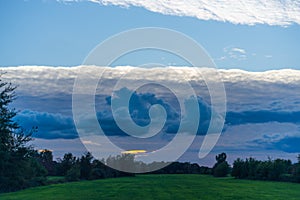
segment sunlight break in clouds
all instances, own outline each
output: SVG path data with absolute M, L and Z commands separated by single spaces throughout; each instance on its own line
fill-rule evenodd
M 125 7 L 135 6 L 138 7 L 142 7 L 153 12 L 161 13 L 167 15 L 184 16 L 195 17 L 202 20 L 212 20 L 228 22 L 235 24 L 249 24 L 247 25 L 261 24 L 278 25 L 285 26 L 294 23 L 300 24 L 300 0 L 216 0 L 212 1 L 208 0 L 188 0 L 184 1 L 176 0 L 171 1 L 167 0 L 159 0 L 155 1 L 151 0 L 87 0 L 95 3 L 99 3 L 103 5 L 115 5 Z M 68 3 L 73 0 L 67 0 Z

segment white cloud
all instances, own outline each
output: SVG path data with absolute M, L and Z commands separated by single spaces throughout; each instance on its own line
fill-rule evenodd
M 96 142 L 94 142 L 90 140 L 81 140 L 84 145 L 88 145 L 101 146 L 101 144 Z
M 105 5 L 115 5 L 125 7 L 135 6 L 138 7 L 142 7 L 151 11 L 167 15 L 184 16 L 195 17 L 202 20 L 210 20 L 225 21 L 237 24 L 249 24 L 247 25 L 261 24 L 278 25 L 285 26 L 294 23 L 300 24 L 300 0 L 212 0 L 188 0 L 184 1 L 178 0 L 159 0 L 155 1 L 151 0 L 86 0 L 88 1 Z M 66 0 L 69 2 L 72 0 Z
M 237 52 L 242 54 L 246 54 L 246 51 L 244 49 L 238 48 L 232 48 L 232 51 Z
M 139 81 L 168 82 L 175 87 L 182 88 L 182 82 L 191 81 L 198 84 L 196 92 L 197 92 L 206 99 L 207 91 L 203 82 L 203 78 L 196 73 L 192 67 L 176 67 L 154 68 L 120 67 L 113 68 L 107 67 L 86 67 L 82 66 L 74 67 L 53 67 L 31 66 L 25 66 L 23 67 L 12 67 L 0 68 L 0 71 L 8 72 L 1 78 L 19 86 L 17 90 L 18 96 L 34 97 L 26 100 L 36 103 L 33 105 L 41 105 L 34 101 L 46 99 L 60 102 L 56 104 L 52 102 L 58 109 L 63 110 L 63 106 L 69 108 L 68 102 L 72 93 L 74 81 L 76 76 L 82 74 L 87 74 L 89 79 L 99 79 L 99 70 L 106 70 L 101 78 L 102 82 L 97 93 L 106 96 L 110 95 L 117 81 L 126 74 L 126 88 L 134 87 Z M 260 72 L 250 72 L 236 69 L 226 70 L 219 69 L 218 73 L 225 86 L 227 98 L 228 109 L 236 111 L 243 110 L 276 110 L 296 111 L 300 110 L 299 95 L 294 91 L 300 91 L 300 70 L 295 70 L 289 69 Z M 154 91 L 160 96 L 167 95 L 158 88 Z M 18 105 L 23 105 L 27 102 L 20 100 Z M 187 97 L 184 90 L 181 95 Z M 67 97 L 65 101 L 61 98 Z M 29 101 L 27 105 L 32 105 Z M 87 79 L 87 88 L 89 82 Z M 33 108 L 28 106 L 24 108 Z M 46 111 L 52 112 L 50 109 Z
M 243 60 L 247 59 L 247 54 L 246 50 L 241 48 L 235 47 L 225 47 L 223 50 L 225 54 L 225 57 L 224 55 L 222 60 L 223 60 L 227 58 L 239 60 Z

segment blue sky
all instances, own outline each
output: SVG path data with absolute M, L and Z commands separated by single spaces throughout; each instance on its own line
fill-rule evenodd
M 89 52 L 98 44 L 107 38 L 122 31 L 134 28 L 149 27 L 160 27 L 172 29 L 183 33 L 191 37 L 204 47 L 214 60 L 218 68 L 237 68 L 252 71 L 263 71 L 273 69 L 291 68 L 299 69 L 299 56 L 300 48 L 299 44 L 300 26 L 296 23 L 287 26 L 262 24 L 248 25 L 235 24 L 228 22 L 221 22 L 213 20 L 200 20 L 194 17 L 167 15 L 150 11 L 144 8 L 131 6 L 127 8 L 111 5 L 106 6 L 90 2 L 70 2 L 44 1 L 0 1 L 0 25 L 1 29 L 0 46 L 0 66 L 34 65 L 59 66 L 73 66 L 80 65 Z M 139 60 L 129 58 L 116 64 L 123 65 L 129 64 L 137 65 L 147 58 L 147 54 L 143 56 L 138 56 Z M 172 61 L 162 61 L 158 56 L 157 61 L 165 64 L 172 63 Z M 174 61 L 178 66 L 183 63 Z
M 225 6 L 222 1 L 190 0 L 185 1 L 149 0 L 142 1 L 134 0 L 93 0 L 74 1 L 30 0 L 24 1 L 14 0 L 4 1 L 0 2 L 0 69 L 7 72 L 3 79 L 18 85 L 17 93 L 18 97 L 13 105 L 21 112 L 15 119 L 26 128 L 39 125 L 39 131 L 35 136 L 34 145 L 39 148 L 47 148 L 54 151 L 55 156 L 60 156 L 66 152 L 71 151 L 78 155 L 86 150 L 79 140 L 72 113 L 72 98 L 73 86 L 76 76 L 87 72 L 92 79 L 97 77 L 97 68 L 89 68 L 85 70 L 80 66 L 88 54 L 100 43 L 111 36 L 130 29 L 148 27 L 160 27 L 178 31 L 188 36 L 203 46 L 219 68 L 220 78 L 217 82 L 223 80 L 226 93 L 227 115 L 221 137 L 210 155 L 199 163 L 210 165 L 214 163 L 215 154 L 225 151 L 229 153 L 229 160 L 233 161 L 237 157 L 252 156 L 266 160 L 268 156 L 295 159 L 300 150 L 297 143 L 300 139 L 300 103 L 298 91 L 300 91 L 300 1 L 283 0 L 242 1 L 228 0 Z M 169 120 L 163 130 L 166 135 L 160 135 L 136 145 L 151 149 L 163 146 L 172 140 L 178 126 L 178 117 L 182 115 L 176 102 L 170 92 L 154 87 L 154 90 L 142 90 L 134 95 L 130 113 L 135 123 L 144 125 L 149 122 L 148 109 L 157 103 L 165 107 Z M 114 85 L 122 76 L 132 70 L 127 81 L 132 88 L 144 74 L 140 68 L 107 68 L 97 89 L 96 113 L 99 124 L 104 127 L 112 141 L 126 148 L 131 148 L 135 140 L 128 139 L 116 124 L 109 102 Z M 199 162 L 198 152 L 204 133 L 202 128 L 206 129 L 212 110 L 207 92 L 201 83 L 202 79 L 187 69 L 159 68 L 148 73 L 149 80 L 170 83 L 180 88 L 180 82 L 189 79 L 197 89 L 198 102 L 202 117 L 195 141 L 183 157 L 185 161 Z M 187 65 L 184 61 L 173 55 L 160 51 L 145 50 L 126 55 L 115 61 L 114 65 L 138 66 L 146 63 L 159 63 L 163 65 Z M 86 131 L 95 131 L 87 120 Z M 123 107 L 116 113 L 122 115 Z M 83 117 L 90 118 L 89 112 Z M 95 141 L 86 141 L 88 145 Z M 176 70 L 183 70 L 178 75 Z

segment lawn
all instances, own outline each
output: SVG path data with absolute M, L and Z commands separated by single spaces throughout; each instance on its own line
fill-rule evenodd
M 292 183 L 270 182 L 243 180 L 238 180 L 231 178 L 215 178 L 210 176 L 198 175 L 139 175 L 135 177 L 116 178 L 92 181 L 85 181 L 51 185 L 27 189 L 22 191 L 0 195 L 0 200 L 15 199 L 30 200 L 51 199 L 55 200 L 62 199 L 68 199 L 72 200 L 81 199 L 105 199 L 130 199 L 128 200 L 140 199 L 144 200 L 151 199 L 239 199 L 261 199 L 265 200 L 269 199 L 274 200 L 278 199 L 285 200 L 300 199 L 300 184 Z

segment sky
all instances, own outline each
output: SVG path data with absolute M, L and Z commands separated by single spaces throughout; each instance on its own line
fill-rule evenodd
M 282 5 L 276 1 L 258 1 L 257 5 L 250 3 L 242 5 L 230 0 L 228 8 L 222 8 L 217 4 L 223 5 L 221 0 L 218 4 L 196 1 L 188 1 L 182 6 L 179 1 L 174 1 L 174 5 L 164 9 L 165 1 L 158 1 L 157 5 L 148 1 L 120 1 L 120 6 L 114 1 L 98 1 L 62 1 L 33 0 L 23 1 L 11 0 L 13 1 L 1 1 L 1 18 L 0 22 L 1 32 L 0 45 L 1 66 L 37 65 L 52 66 L 76 66 L 81 64 L 89 52 L 98 44 L 109 37 L 120 32 L 130 29 L 144 27 L 158 27 L 167 28 L 181 32 L 192 38 L 205 48 L 215 62 L 218 68 L 227 69 L 236 68 L 251 71 L 263 71 L 273 69 L 289 68 L 298 69 L 299 35 L 300 31 L 299 24 L 299 1 L 283 1 Z M 124 64 L 138 65 L 141 61 L 130 61 L 117 64 Z M 204 8 L 213 13 L 201 13 L 202 8 L 198 5 L 208 5 Z M 217 20 L 202 20 L 206 18 L 217 18 Z M 194 6 L 189 4 L 193 2 L 200 2 Z M 236 16 L 232 14 L 236 10 Z M 288 7 L 285 11 L 283 6 Z
M 79 75 L 87 87 L 87 92 L 91 83 L 98 78 L 99 70 L 104 72 L 96 89 L 94 110 L 99 123 L 111 141 L 125 150 L 142 148 L 153 152 L 171 143 L 176 138 L 174 133 L 179 130 L 179 120 L 183 123 L 182 150 L 195 132 L 195 138 L 180 160 L 200 163 L 204 165 L 213 165 L 215 154 L 225 151 L 229 154 L 228 158 L 230 162 L 237 158 L 251 156 L 262 159 L 281 157 L 296 160 L 296 156 L 300 151 L 299 147 L 300 137 L 300 67 L 299 63 L 300 41 L 300 1 L 283 0 L 223 1 L 190 0 L 186 2 L 161 0 L 156 1 L 122 0 L 90 0 L 76 1 L 68 0 L 62 1 L 46 0 L 4 1 L 0 2 L 0 70 L 7 72 L 2 78 L 17 85 L 17 98 L 13 105 L 20 111 L 16 119 L 25 128 L 38 126 L 39 130 L 33 143 L 37 148 L 47 148 L 53 150 L 56 157 L 70 151 L 78 155 L 90 148 L 96 148 L 104 143 L 99 144 L 96 139 L 79 140 L 79 136 L 91 136 L 98 128 L 92 123 L 93 113 L 86 113 L 81 116 L 74 116 L 74 83 Z M 122 56 L 113 62 L 111 67 L 85 67 L 83 65 L 93 49 L 108 38 L 127 30 L 144 27 L 155 27 L 173 30 L 185 35 L 198 43 L 211 58 L 217 69 L 218 79 L 208 71 L 200 71 L 208 76 L 201 77 L 189 67 L 181 68 L 190 65 L 186 61 L 169 53 L 147 49 Z M 208 80 L 213 84 L 223 84 L 226 95 L 226 115 L 218 113 L 211 119 L 225 121 L 220 137 L 209 155 L 199 160 L 198 154 L 205 137 L 211 117 L 215 111 L 209 95 L 208 85 L 202 84 Z M 146 132 L 151 129 L 148 110 L 154 105 L 162 105 L 166 110 L 158 115 L 167 117 L 166 123 L 156 136 L 144 139 L 129 138 L 125 131 L 117 125 L 130 122 L 126 109 L 122 97 L 132 94 L 128 107 L 131 119 L 139 126 L 146 126 Z M 185 87 L 186 82 L 191 83 L 195 92 L 200 115 L 199 127 L 192 131 L 193 121 L 197 115 L 191 107 L 193 100 Z M 157 63 L 161 66 L 146 72 L 138 67 L 148 63 Z M 146 81 L 171 87 L 160 87 L 156 85 L 147 85 L 136 91 L 134 86 Z M 116 111 L 111 110 L 113 102 L 117 102 Z M 153 114 L 160 112 L 160 107 L 154 107 Z M 180 110 L 181 102 L 177 99 L 182 99 L 184 111 Z M 124 79 L 120 87 L 113 87 Z M 82 112 L 90 107 L 81 106 Z M 80 99 L 83 103 L 90 97 Z M 210 131 L 214 132 L 217 128 L 213 127 Z M 181 150 L 180 142 L 176 147 Z M 106 150 L 112 152 L 109 145 Z M 172 94 L 178 89 L 178 94 Z

